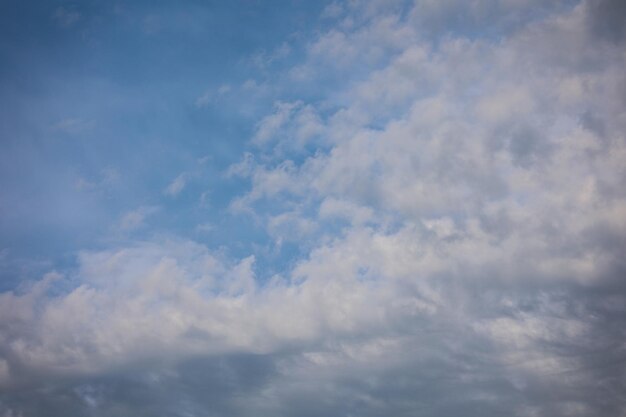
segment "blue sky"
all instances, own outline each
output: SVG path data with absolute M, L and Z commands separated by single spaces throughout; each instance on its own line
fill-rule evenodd
M 103 5 L 99 2 L 64 3 L 8 2 L 3 5 L 2 85 L 3 117 L 3 189 L 2 244 L 8 265 L 3 270 L 3 289 L 14 287 L 15 268 L 27 267 L 34 258 L 49 268 L 68 261 L 77 250 L 101 245 L 114 234 L 115 224 L 128 212 L 150 206 L 150 225 L 137 233 L 175 233 L 208 242 L 213 246 L 235 243 L 228 237 L 233 235 L 249 249 L 249 240 L 262 238 L 255 225 L 242 219 L 234 220 L 225 211 L 228 201 L 243 190 L 241 181 L 224 179 L 223 171 L 240 157 L 255 126 L 255 120 L 264 114 L 276 98 L 270 87 L 259 87 L 296 57 L 306 36 L 310 37 L 323 5 L 306 2 L 287 2 L 271 5 L 251 1 L 238 4 L 191 2 L 178 6 L 170 2 Z M 224 230 L 214 230 L 221 238 L 194 233 L 197 224 L 223 225 Z M 172 197 L 164 194 L 165 188 L 181 174 L 185 188 Z
M 57 416 L 451 416 L 622 416 L 626 411 L 625 389 L 626 237 L 626 138 L 626 11 L 621 0 L 543 1 L 488 0 L 210 1 L 8 1 L 0 5 L 0 417 Z

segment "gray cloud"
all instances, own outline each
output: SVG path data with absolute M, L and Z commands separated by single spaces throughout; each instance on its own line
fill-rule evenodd
M 615 42 L 623 42 L 626 36 L 626 6 L 623 1 L 615 0 L 593 0 L 587 2 L 588 12 L 588 20 L 592 31 L 600 37 Z
M 467 289 L 462 292 L 473 298 L 471 308 L 464 313 L 473 315 L 474 323 L 488 323 L 481 329 L 467 327 L 467 322 L 449 317 L 410 320 L 386 337 L 363 336 L 326 342 L 303 350 L 289 350 L 269 355 L 235 354 L 186 360 L 176 365 L 153 362 L 107 375 L 51 380 L 23 389 L 13 389 L 3 394 L 2 405 L 7 409 L 19 410 L 26 415 L 62 415 L 69 412 L 76 416 L 176 415 L 308 416 L 357 414 L 368 416 L 387 414 L 436 416 L 462 413 L 469 416 L 501 415 L 506 412 L 512 415 L 620 415 L 624 408 L 623 388 L 626 363 L 623 348 L 624 297 L 614 297 L 611 305 L 602 294 L 580 296 L 575 289 L 548 294 L 528 292 L 521 296 L 519 290 Z M 496 342 L 483 338 L 482 330 L 496 332 Z M 579 333 L 573 324 L 581 325 L 586 329 Z M 515 299 L 515 304 L 501 302 L 507 299 Z

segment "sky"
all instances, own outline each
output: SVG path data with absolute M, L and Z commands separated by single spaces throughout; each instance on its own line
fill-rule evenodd
M 278 0 L 186 1 L 6 0 L 0 2 L 0 417 L 62 416 L 283 417 L 471 416 L 558 417 L 626 415 L 626 37 L 626 3 L 620 0 Z

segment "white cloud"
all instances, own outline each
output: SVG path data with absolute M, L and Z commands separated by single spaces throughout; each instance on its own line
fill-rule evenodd
M 138 229 L 143 226 L 146 219 L 151 215 L 158 211 L 158 208 L 153 206 L 143 206 L 125 213 L 121 218 L 117 226 L 118 229 L 123 232 L 129 232 Z
M 254 143 L 263 144 L 271 140 L 274 135 L 280 130 L 289 119 L 294 110 L 301 106 L 302 103 L 298 102 L 290 103 L 277 102 L 275 105 L 275 112 L 271 115 L 267 116 L 259 122 L 256 132 L 253 139 Z
M 227 93 L 231 91 L 231 86 L 227 84 L 223 84 L 217 89 L 217 93 L 221 95 L 227 94 Z
M 306 105 L 299 101 L 294 102 L 275 102 L 273 113 L 263 118 L 257 125 L 255 133 L 252 139 L 252 143 L 260 147 L 272 145 L 275 154 L 279 155 L 299 150 L 312 143 L 321 145 L 323 136 L 326 130 L 317 109 L 310 105 Z
M 208 91 L 207 91 L 196 99 L 195 102 L 195 106 L 199 108 L 205 107 L 209 104 L 210 104 L 213 98 L 213 96 L 212 92 Z
M 324 18 L 337 18 L 343 13 L 343 9 L 342 5 L 338 2 L 335 1 L 327 5 L 322 11 L 321 16 Z
M 340 97 L 349 97 L 350 107 L 330 116 L 320 130 L 332 136 L 334 145 L 329 152 L 319 152 L 298 165 L 285 161 L 290 169 L 256 166 L 250 199 L 293 193 L 295 201 L 306 195 L 347 201 L 357 206 L 377 209 L 375 216 L 400 215 L 402 219 L 417 222 L 445 213 L 464 219 L 461 224 L 466 230 L 477 227 L 474 238 L 478 247 L 483 245 L 495 254 L 504 250 L 502 241 L 487 244 L 489 234 L 507 236 L 510 253 L 503 257 L 537 256 L 538 273 L 584 281 L 596 280 L 618 264 L 599 254 L 581 257 L 545 227 L 550 223 L 559 229 L 559 236 L 579 241 L 592 229 L 607 221 L 601 213 L 606 210 L 613 212 L 623 202 L 619 198 L 610 202 L 592 184 L 601 181 L 613 189 L 624 179 L 614 158 L 624 152 L 625 145 L 616 129 L 611 143 L 589 130 L 582 130 L 577 121 L 588 106 L 602 108 L 605 119 L 617 123 L 622 107 L 618 97 L 623 76 L 617 75 L 624 59 L 613 45 L 599 51 L 591 46 L 576 53 L 578 62 L 567 57 L 546 64 L 542 48 L 530 48 L 525 39 L 536 38 L 536 44 L 560 44 L 573 33 L 571 45 L 585 45 L 591 41 L 583 23 L 582 6 L 570 12 L 513 32 L 507 40 L 494 43 L 483 40 L 443 39 L 436 51 L 420 44 L 411 46 L 391 60 L 388 66 L 353 87 L 349 85 Z M 586 88 L 584 104 L 580 102 L 583 93 L 570 95 L 574 101 L 565 101 L 560 81 L 578 74 L 587 54 L 597 70 L 585 69 L 585 83 L 573 81 L 579 89 Z M 273 128 L 289 132 L 284 116 Z M 348 121 L 352 128 L 346 128 L 346 115 L 351 111 L 361 115 Z M 378 119 L 383 128 L 372 130 L 368 124 Z M 580 184 L 589 184 L 582 195 Z
M 252 172 L 254 167 L 254 157 L 251 153 L 247 152 L 243 155 L 242 161 L 236 163 L 229 166 L 227 170 L 226 175 L 228 177 L 236 176 L 245 177 L 249 176 Z
M 252 56 L 251 60 L 254 65 L 261 70 L 267 70 L 274 62 L 279 61 L 287 57 L 291 52 L 291 47 L 287 42 L 283 42 L 277 47 L 273 50 L 269 52 L 264 51 L 260 51 L 256 53 Z
M 329 197 L 329 198 L 324 199 L 319 208 L 319 215 L 321 219 L 330 218 L 341 218 L 347 220 L 357 226 L 370 222 L 379 222 L 384 219 L 375 219 L 374 212 L 370 207 L 358 205 L 352 202 Z
M 217 89 L 213 90 L 208 90 L 198 97 L 196 99 L 194 103 L 197 108 L 203 108 L 208 106 L 212 103 L 217 102 L 219 98 L 227 94 L 231 91 L 231 86 L 228 84 L 221 84 Z
M 346 264 L 339 254 L 329 259 L 332 263 L 323 267 L 334 273 L 345 271 L 339 276 L 327 276 L 319 270 L 318 257 L 326 257 L 324 249 L 313 257 L 312 263 L 299 266 L 293 275 L 301 284 L 258 288 L 252 269 L 254 258 L 250 257 L 229 265 L 197 244 L 181 241 L 167 241 L 162 244 L 145 243 L 132 247 L 102 252 L 84 252 L 80 258 L 79 278 L 82 284 L 65 294 L 48 298 L 44 294 L 50 283 L 46 280 L 23 295 L 3 294 L 2 306 L 12 311 L 1 324 L 5 328 L 21 323 L 26 327 L 14 327 L 18 333 L 33 325 L 33 331 L 15 334 L 9 349 L 22 364 L 56 373 L 83 373 L 120 365 L 140 355 L 144 357 L 243 350 L 253 352 L 274 351 L 286 343 L 309 343 L 322 336 L 323 329 L 341 333 L 350 333 L 379 324 L 382 318 L 375 318 L 372 301 L 379 299 L 375 306 L 386 309 L 383 301 L 395 293 L 386 291 L 377 295 L 372 283 L 356 281 L 356 258 Z M 417 312 L 430 306 L 416 303 Z
M 167 195 L 171 197 L 175 197 L 182 192 L 186 185 L 189 178 L 189 174 L 185 172 L 179 175 L 167 186 L 163 192 Z

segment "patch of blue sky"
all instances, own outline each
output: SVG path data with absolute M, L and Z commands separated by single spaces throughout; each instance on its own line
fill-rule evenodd
M 1 133 L 0 174 L 1 197 L 0 246 L 4 253 L 0 274 L 4 290 L 20 283 L 15 269 L 34 269 L 38 273 L 71 265 L 72 253 L 80 249 L 105 246 L 113 239 L 138 239 L 163 232 L 185 236 L 216 247 L 232 245 L 235 256 L 244 255 L 270 242 L 253 220 L 229 213 L 230 201 L 247 190 L 247 182 L 223 177 L 227 167 L 240 159 L 258 118 L 270 112 L 277 92 L 264 88 L 262 81 L 290 64 L 310 36 L 309 32 L 324 6 L 325 2 L 283 1 L 270 4 L 249 1 L 229 2 L 134 2 L 114 4 L 83 0 L 79 2 L 3 2 L 1 7 L 0 78 Z M 180 191 L 168 194 L 166 188 L 182 174 L 185 182 Z

